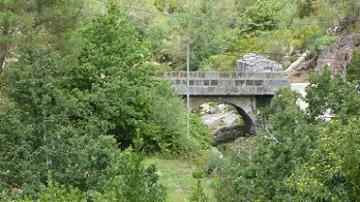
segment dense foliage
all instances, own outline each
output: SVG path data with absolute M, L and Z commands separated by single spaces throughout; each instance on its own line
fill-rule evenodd
M 0 133 L 0 174 L 1 198 L 8 199 L 12 198 L 22 201 L 56 199 L 60 201 L 162 201 L 167 198 L 163 188 L 158 182 L 158 175 L 155 166 L 145 168 L 142 164 L 141 152 L 155 153 L 188 154 L 205 149 L 204 142 L 198 143 L 202 134 L 192 134 L 193 138 L 185 138 L 185 114 L 182 102 L 172 90 L 168 83 L 153 77 L 155 66 L 147 62 L 151 60 L 151 50 L 147 42 L 141 39 L 136 31 L 124 16 L 116 3 L 109 1 L 104 14 L 94 16 L 89 19 L 70 19 L 75 21 L 71 28 L 69 22 L 65 20 L 56 25 L 50 20 L 70 5 L 38 3 L 51 11 L 42 16 L 44 20 L 49 19 L 51 23 L 41 29 L 22 30 L 15 34 L 22 37 L 26 43 L 16 44 L 12 54 L 17 59 L 8 64 L 2 75 Z M 58 29 L 63 25 L 66 36 L 58 37 L 55 44 L 47 40 L 52 33 L 60 34 Z M 63 49 L 59 44 L 75 43 Z M 25 17 L 33 17 L 33 13 L 24 13 Z M 133 148 L 134 152 L 129 152 L 127 148 Z M 81 25 L 79 29 L 75 29 L 75 25 Z
M 359 145 L 359 114 L 360 94 L 356 80 L 346 81 L 343 74 L 331 75 L 330 71 L 326 70 L 320 75 L 314 75 L 307 90 L 306 100 L 310 106 L 306 111 L 302 111 L 296 104 L 300 96 L 287 89 L 279 90 L 273 101 L 272 113 L 264 130 L 255 142 L 251 151 L 247 153 L 239 153 L 225 169 L 222 174 L 223 178 L 219 181 L 217 199 L 225 201 L 358 201 L 360 192 L 358 183 L 359 171 L 359 157 L 357 153 Z M 348 67 L 352 68 L 358 61 L 356 54 Z M 349 70 L 347 77 L 352 78 L 353 76 Z
M 313 51 L 317 52 L 335 40 L 336 35 L 327 33 L 327 28 L 339 27 L 349 30 L 353 30 L 359 22 L 359 3 L 353 0 L 340 0 L 336 1 L 330 0 L 224 0 L 220 1 L 202 0 L 187 1 L 181 0 L 122 0 L 122 7 L 144 37 L 148 38 L 155 51 L 155 55 L 158 62 L 164 65 L 164 69 L 185 69 L 187 45 L 190 41 L 190 66 L 192 70 L 202 69 L 233 70 L 234 62 L 240 57 L 249 52 L 254 52 L 268 56 L 286 65 L 298 58 L 297 52 Z
M 1 0 L 0 5 L 0 67 L 1 71 L 0 106 L 0 201 L 126 201 L 147 202 L 168 201 L 166 190 L 159 182 L 160 174 L 154 165 L 143 166 L 143 158 L 147 155 L 154 155 L 190 159 L 202 166 L 207 160 L 211 164 L 222 165 L 223 156 L 205 159 L 211 144 L 210 132 L 197 115 L 190 115 L 191 130 L 188 138 L 186 134 L 185 111 L 182 100 L 171 88 L 169 83 L 153 76 L 156 70 L 180 70 L 185 68 L 188 44 L 190 49 L 190 70 L 232 70 L 237 58 L 251 51 L 270 56 L 286 65 L 299 57 L 297 53 L 311 50 L 315 55 L 337 39 L 337 35 L 326 33 L 328 28 L 337 26 L 349 31 L 357 29 L 360 13 L 360 4 L 353 0 L 224 0 L 220 1 L 206 0 L 109 0 L 105 1 L 89 0 L 64 0 L 58 1 L 36 0 Z M 329 67 L 319 74 L 311 74 L 306 98 L 286 88 L 280 90 L 273 99 L 270 108 L 265 109 L 263 128 L 246 149 L 231 153 L 231 159 L 226 159 L 216 184 L 216 198 L 221 201 L 359 201 L 360 130 L 359 126 L 360 106 L 359 72 L 360 54 L 354 51 L 350 62 L 342 72 L 335 72 Z M 197 182 L 189 201 L 210 201 L 200 179 L 205 173 L 201 170 L 197 177 Z M 301 110 L 297 104 L 300 98 L 310 105 L 306 110 Z
M 80 52 L 79 58 L 81 67 L 86 74 L 79 80 L 85 80 L 78 87 L 86 94 L 92 98 L 87 103 L 91 108 L 91 114 L 94 114 L 103 125 L 104 133 L 114 135 L 121 147 L 125 148 L 131 145 L 136 141 L 141 144 L 140 149 L 151 152 L 160 152 L 181 151 L 181 144 L 184 133 L 181 114 L 183 114 L 181 100 L 177 98 L 167 83 L 153 77 L 154 69 L 143 62 L 150 58 L 150 54 L 149 47 L 137 35 L 132 27 L 121 14 L 121 11 L 116 8 L 112 8 L 106 16 L 100 16 L 93 19 L 91 23 L 86 26 L 82 32 L 84 40 L 84 44 Z

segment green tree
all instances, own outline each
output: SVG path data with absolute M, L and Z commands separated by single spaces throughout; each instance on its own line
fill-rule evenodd
M 313 4 L 313 0 L 297 0 L 297 8 L 298 16 L 301 18 L 308 17 L 312 13 L 314 9 Z
M 343 82 L 344 78 L 339 75 L 331 76 L 327 71 L 315 79 L 318 79 L 312 84 L 308 90 L 311 93 L 308 97 L 308 102 L 316 106 L 311 107 L 310 116 L 312 112 L 320 116 L 325 109 L 331 109 L 333 116 L 328 124 L 321 127 L 319 139 L 319 144 L 310 154 L 309 161 L 301 166 L 288 178 L 287 183 L 294 197 L 298 199 L 312 201 L 355 201 L 359 200 L 359 184 L 357 183 L 359 175 L 358 169 L 359 155 L 356 148 L 360 147 L 359 146 L 358 134 L 360 130 L 358 124 L 360 96 L 357 84 L 349 82 Z M 350 70 L 348 75 L 350 79 L 356 72 Z M 350 66 L 356 63 L 356 58 L 351 61 Z
M 7 57 L 12 55 L 10 53 L 15 43 L 19 38 L 18 30 L 26 29 L 30 26 L 30 22 L 28 18 L 25 13 L 26 5 L 26 1 L 0 1 L 0 13 L 1 11 L 0 20 L 0 66 L 1 70 L 4 66 L 6 56 Z
M 129 47 L 136 47 L 137 43 L 130 38 L 135 32 L 125 32 L 124 38 L 128 40 L 128 45 L 116 50 L 115 55 L 123 49 L 126 54 L 120 55 L 119 73 L 112 62 L 113 57 L 107 57 L 108 52 L 104 52 L 103 61 L 95 64 L 104 65 L 109 68 L 104 79 L 99 73 L 104 71 L 95 71 L 88 60 L 80 60 L 80 66 L 73 55 L 69 54 L 64 57 L 64 53 L 54 50 L 53 44 L 45 42 L 40 44 L 44 35 L 35 32 L 31 36 L 32 41 L 17 46 L 18 61 L 12 63 L 5 70 L 3 75 L 4 85 L 2 89 L 5 98 L 0 111 L 0 145 L 0 183 L 6 187 L 19 187 L 23 190 L 23 194 L 36 198 L 41 197 L 36 194 L 41 188 L 41 184 L 47 184 L 49 180 L 48 176 L 49 172 L 55 182 L 64 187 L 75 187 L 84 192 L 95 192 L 104 193 L 107 184 L 115 178 L 119 178 L 118 185 L 123 185 L 131 182 L 120 181 L 124 178 L 137 180 L 143 180 L 143 184 L 138 186 L 139 192 L 130 191 L 143 197 L 150 194 L 140 193 L 140 190 L 158 191 L 162 193 L 162 188 L 157 185 L 156 172 L 146 172 L 137 160 L 133 159 L 132 154 L 126 155 L 120 152 L 114 135 L 117 131 L 112 122 L 120 123 L 122 128 L 133 127 L 133 132 L 138 132 L 137 127 L 150 132 L 146 127 L 154 127 L 158 125 L 145 125 L 147 120 L 143 114 L 148 115 L 155 98 L 153 86 L 159 86 L 164 85 L 164 89 L 169 89 L 167 96 L 173 96 L 172 92 L 168 86 L 156 79 L 148 78 L 150 72 L 144 68 L 135 69 L 130 63 L 132 59 L 140 58 L 137 48 L 131 49 L 136 53 L 126 52 Z M 161 201 L 165 194 L 158 194 L 148 200 Z M 110 82 L 106 82 L 112 72 L 117 76 Z M 132 173 L 125 173 L 133 165 L 137 165 Z M 125 133 L 120 133 L 126 138 L 133 140 L 139 136 L 127 137 Z M 139 105 L 138 112 L 125 104 L 135 106 Z M 121 80 L 122 76 L 128 76 L 134 80 Z M 122 108 L 129 117 L 122 118 Z M 128 72 L 127 65 L 134 70 Z M 85 39 L 84 46 L 89 43 Z M 121 195 L 130 194 L 125 191 Z M 118 102 L 116 106 L 110 104 Z M 147 176 L 142 179 L 138 176 Z
M 347 26 L 352 25 L 355 29 L 355 26 L 358 21 L 358 19 L 360 15 L 360 5 L 358 1 L 350 0 L 338 0 L 336 3 L 338 4 L 337 7 L 341 11 L 337 11 L 344 17 L 344 21 L 342 22 L 342 26 Z
M 23 0 L 17 1 L 6 1 L 8 0 L 0 2 L 0 33 L 0 66 L 2 69 L 6 57 L 17 57 L 15 53 L 18 45 L 32 41 L 28 37 L 37 32 L 41 32 L 41 41 L 53 45 L 55 49 L 67 52 L 75 46 L 70 44 L 68 39 L 74 30 L 80 23 L 83 16 L 82 9 L 84 5 L 84 1 L 74 1 L 70 0 L 56 1 L 46 1 L 42 0 L 34 1 L 27 1 Z
M 360 156 L 358 148 L 360 144 L 360 138 L 359 116 L 348 116 L 347 119 L 338 119 L 333 121 L 321 130 L 321 136 L 318 148 L 311 152 L 311 156 L 310 161 L 298 168 L 288 180 L 288 184 L 292 189 L 293 195 L 302 200 L 311 201 L 359 201 L 360 187 L 359 181 L 360 173 L 358 168 L 360 160 L 359 156 Z
M 224 169 L 222 179 L 218 187 L 224 187 L 224 189 L 218 189 L 216 195 L 218 200 L 235 201 L 278 201 L 289 200 L 288 191 L 285 181 L 292 173 L 296 168 L 306 162 L 309 157 L 309 152 L 316 146 L 318 130 L 316 126 L 307 123 L 304 112 L 295 104 L 300 96 L 289 89 L 282 89 L 276 95 L 273 101 L 273 110 L 265 130 L 256 140 L 253 151 L 250 156 L 244 155 L 240 155 L 232 161 L 229 167 Z
M 260 31 L 271 30 L 275 28 L 277 23 L 280 21 L 281 2 L 273 0 L 260 0 L 246 8 L 246 10 L 242 16 L 238 20 L 237 25 L 239 32 L 240 36 L 256 31 Z
M 140 163 L 141 159 L 134 154 L 121 152 L 113 136 L 107 135 L 109 124 L 101 117 L 93 113 L 92 95 L 79 90 L 68 82 L 79 77 L 72 72 L 78 72 L 83 67 L 76 65 L 70 65 L 68 61 L 61 58 L 60 55 L 41 45 L 40 47 L 28 47 L 31 49 L 23 49 L 24 52 L 18 62 L 12 64 L 4 71 L 5 91 L 8 98 L 0 112 L 1 116 L 0 121 L 0 161 L 0 182 L 8 187 L 20 187 L 26 197 L 33 199 L 52 196 L 63 192 L 53 193 L 51 187 L 44 192 L 50 191 L 46 195 L 42 195 L 41 186 L 49 182 L 49 173 L 53 181 L 64 187 L 74 187 L 85 193 L 95 192 L 102 194 L 107 192 L 107 185 L 114 182 L 114 178 L 118 179 L 112 187 L 124 191 L 117 194 L 131 201 L 132 195 L 137 195 L 143 197 L 148 197 L 149 201 L 162 201 L 165 196 L 161 186 L 157 184 L 156 172 L 147 172 Z M 125 190 L 122 186 L 126 186 L 131 183 L 136 184 L 138 191 L 134 189 Z M 154 193 L 159 193 L 153 195 L 147 194 L 144 190 Z
M 200 1 L 195 1 L 188 5 L 187 9 L 182 12 L 173 13 L 173 26 L 176 31 L 173 37 L 177 41 L 175 47 L 179 48 L 174 53 L 170 52 L 171 57 L 175 58 L 178 62 L 182 69 L 184 69 L 186 63 L 184 55 L 177 56 L 179 51 L 186 54 L 187 44 L 190 43 L 190 69 L 194 71 L 200 69 L 204 69 L 209 68 L 209 60 L 212 55 L 224 52 L 229 45 L 229 40 L 232 35 L 231 29 L 229 27 L 230 22 L 222 16 L 220 11 L 222 7 L 220 3 L 218 4 L 210 0 L 202 0 Z
M 172 90 L 169 84 L 154 77 L 154 69 L 149 65 L 144 64 L 146 60 L 151 58 L 149 47 L 146 42 L 142 41 L 136 32 L 134 27 L 127 22 L 125 17 L 115 3 L 110 5 L 109 10 L 107 14 L 96 17 L 86 26 L 82 32 L 84 40 L 84 44 L 79 57 L 80 63 L 85 72 L 89 73 L 85 79 L 86 83 L 81 84 L 82 90 L 88 90 L 92 97 L 93 113 L 103 121 L 108 127 L 105 133 L 110 135 L 114 135 L 123 149 L 134 144 L 136 140 L 141 145 L 139 149 L 151 152 L 173 152 L 179 151 L 184 134 L 182 118 L 183 110 L 181 102 Z M 164 113 L 165 106 L 171 113 Z
M 72 187 L 68 188 L 55 182 L 54 182 L 50 179 L 47 185 L 47 186 L 42 185 L 40 189 L 39 194 L 38 200 L 41 201 L 48 201 L 61 202 L 65 201 L 72 202 L 86 202 L 86 197 L 84 193 L 83 193 L 78 189 Z M 32 196 L 28 196 L 21 199 L 16 199 L 17 201 L 22 202 L 30 202 L 35 200 L 36 199 Z
M 196 170 L 193 174 L 193 179 L 194 177 L 197 181 L 196 186 L 194 188 L 190 197 L 190 201 L 193 202 L 208 202 L 209 200 L 204 191 L 201 180 L 204 176 L 205 175 L 203 171 L 201 170 Z
M 360 79 L 360 52 L 354 52 L 352 56 L 352 58 L 349 64 L 346 65 L 346 80 L 350 82 L 355 82 L 359 83 Z
M 308 115 L 309 119 L 313 121 L 324 116 L 335 115 L 335 116 L 360 114 L 358 107 L 359 96 L 353 96 L 358 94 L 356 84 L 348 82 L 345 82 L 343 75 L 338 74 L 332 75 L 329 69 L 325 69 L 323 73 L 316 75 L 312 75 L 310 81 L 309 87 L 307 89 L 307 94 L 306 99 L 309 104 L 308 111 Z M 350 73 L 347 75 L 350 79 L 355 77 Z

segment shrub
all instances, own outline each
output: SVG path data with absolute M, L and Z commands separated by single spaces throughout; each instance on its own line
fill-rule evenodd
M 195 114 L 191 114 L 190 121 L 190 134 L 192 139 L 199 145 L 200 149 L 205 151 L 206 150 L 210 148 L 211 142 L 212 140 L 209 128 L 205 125 L 203 123 L 199 115 Z
M 346 65 L 346 79 L 351 82 L 355 82 L 359 83 L 360 77 L 360 52 L 354 52 L 352 56 L 352 58 L 349 64 Z
M 256 31 L 273 30 L 276 26 L 275 24 L 279 22 L 280 18 L 279 12 L 281 8 L 279 2 L 274 0 L 260 0 L 248 7 L 247 7 L 245 12 L 243 16 L 238 19 L 237 26 L 241 35 Z
M 332 36 L 326 35 L 316 39 L 315 42 L 314 47 L 315 45 L 315 50 L 319 52 L 325 49 L 326 47 L 327 46 L 331 44 L 336 40 L 336 36 Z

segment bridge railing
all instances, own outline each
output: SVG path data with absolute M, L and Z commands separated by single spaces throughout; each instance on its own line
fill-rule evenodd
M 256 79 L 260 80 L 275 79 L 286 79 L 288 75 L 284 72 L 242 72 L 234 71 L 230 72 L 230 71 L 226 72 L 206 71 L 190 71 L 189 75 L 191 79 Z M 166 78 L 171 80 L 176 79 L 182 79 L 187 77 L 187 72 L 185 71 L 164 71 L 162 72 L 156 72 L 156 76 L 159 77 Z

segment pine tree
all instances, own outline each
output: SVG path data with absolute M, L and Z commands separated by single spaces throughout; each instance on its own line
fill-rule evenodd
M 41 43 L 47 42 L 53 45 L 55 49 L 60 50 L 69 51 L 68 47 L 70 43 L 65 43 L 68 42 L 69 35 L 80 22 L 82 15 L 82 9 L 84 5 L 84 1 L 75 1 L 69 0 L 53 1 L 41 0 L 35 1 L 20 0 L 16 1 L 0 1 L 0 69 L 4 68 L 4 65 L 7 58 L 15 57 L 15 53 L 19 44 L 29 43 L 34 39 L 30 38 L 35 34 L 40 33 L 43 38 L 40 39 Z
M 22 0 L 23 1 L 1 1 L 0 4 L 0 68 L 2 69 L 4 66 L 5 60 L 7 57 L 11 57 L 11 53 L 14 49 L 16 42 L 19 38 L 21 33 L 30 26 L 31 21 L 25 13 L 26 7 L 26 1 Z

